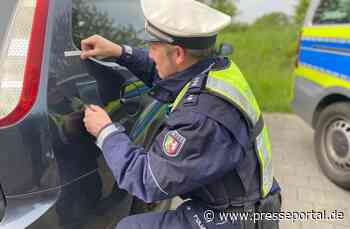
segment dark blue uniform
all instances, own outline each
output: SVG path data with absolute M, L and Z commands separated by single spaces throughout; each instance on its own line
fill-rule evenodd
M 245 150 L 250 141 L 247 123 L 241 113 L 234 107 L 218 97 L 207 94 L 201 94 L 195 106 L 180 106 L 169 115 L 162 130 L 155 139 L 148 152 L 143 147 L 133 144 L 130 139 L 123 131 L 123 127 L 118 124 L 105 128 L 98 137 L 98 144 L 102 150 L 105 158 L 120 188 L 124 189 L 146 202 L 152 202 L 171 198 L 175 196 L 180 196 L 184 199 L 191 199 L 180 206 L 177 210 L 158 213 L 150 213 L 128 217 L 121 221 L 117 228 L 123 229 L 132 228 L 165 228 L 169 229 L 182 228 L 244 228 L 239 226 L 240 222 L 222 223 L 220 219 L 215 223 L 202 217 L 206 210 L 220 211 L 233 206 L 237 207 L 257 202 L 260 196 L 259 191 L 259 177 L 258 162 L 255 155 Z M 125 66 L 148 85 L 153 88 L 152 95 L 158 101 L 172 103 L 182 88 L 192 79 L 212 67 L 217 68 L 223 68 L 228 62 L 222 58 L 209 58 L 201 61 L 181 72 L 175 74 L 164 80 L 159 79 L 154 64 L 146 51 L 125 46 L 123 54 L 116 62 Z M 217 118 L 225 119 L 227 123 L 231 123 L 233 128 L 227 129 Z M 278 191 L 279 187 L 275 181 L 273 190 Z

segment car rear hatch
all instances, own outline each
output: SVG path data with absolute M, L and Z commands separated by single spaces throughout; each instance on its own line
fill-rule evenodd
M 33 180 L 34 174 L 32 166 L 34 158 L 31 158 L 31 153 L 37 151 L 32 143 L 33 149 L 25 143 L 24 137 L 36 129 L 28 126 L 27 120 L 37 100 L 41 75 L 44 45 L 45 43 L 45 34 L 49 0 L 1 0 L 0 19 L 0 143 L 1 147 L 0 154 L 0 218 L 3 218 L 0 225 L 1 228 L 19 228 L 10 223 L 9 214 L 18 218 L 18 219 L 25 215 L 26 211 L 10 214 L 15 208 L 15 197 L 21 194 L 33 191 L 34 184 Z M 36 219 L 34 215 L 28 222 Z M 24 130 L 23 126 L 26 126 L 26 133 Z M 32 140 L 28 138 L 28 143 Z

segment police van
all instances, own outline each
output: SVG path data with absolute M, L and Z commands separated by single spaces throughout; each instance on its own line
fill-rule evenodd
M 320 166 L 327 177 L 335 183 L 344 188 L 350 189 L 350 0 L 312 0 L 307 13 L 304 26 L 301 32 L 297 63 L 296 64 L 294 86 L 294 97 L 292 102 L 293 110 L 309 124 L 315 131 L 314 138 L 315 150 Z

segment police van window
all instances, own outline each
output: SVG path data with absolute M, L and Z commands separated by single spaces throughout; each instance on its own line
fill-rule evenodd
M 315 15 L 313 21 L 314 24 L 345 24 L 350 23 L 350 0 L 321 0 L 320 4 L 315 13 Z
M 94 34 L 98 34 L 112 41 L 122 44 L 128 44 L 134 46 L 142 46 L 142 41 L 147 35 L 144 29 L 144 19 L 139 0 L 73 0 L 72 22 L 73 30 L 73 37 L 75 45 L 80 48 L 80 41 L 85 38 Z
M 6 0 L 3 2 L 2 0 L 2 5 L 0 8 L 0 50 L 2 49 L 3 43 L 9 24 L 11 20 L 11 17 L 13 13 L 14 7 L 16 6 L 17 2 L 18 1 L 10 0 Z

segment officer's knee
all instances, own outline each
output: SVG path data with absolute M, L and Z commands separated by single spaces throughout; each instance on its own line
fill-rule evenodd
M 131 217 L 126 217 L 122 219 L 117 225 L 116 229 L 133 229 L 133 228 L 132 224 L 133 225 Z

